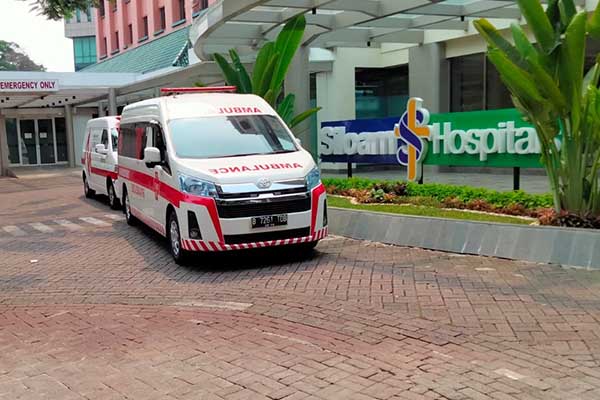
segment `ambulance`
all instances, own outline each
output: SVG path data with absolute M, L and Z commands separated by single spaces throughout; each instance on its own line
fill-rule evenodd
M 109 204 L 112 209 L 120 209 L 120 202 L 116 192 L 116 186 L 118 163 L 117 149 L 118 145 L 118 133 L 120 117 L 105 117 L 90 120 L 87 124 L 85 133 L 84 144 L 81 161 L 83 169 L 82 173 L 84 193 L 87 198 L 93 198 L 97 193 L 108 196 Z
M 300 144 L 271 106 L 258 96 L 232 93 L 236 89 L 231 87 L 162 89 L 162 96 L 126 106 L 122 113 L 119 141 L 119 193 L 123 202 L 126 220 L 130 224 L 142 222 L 167 238 L 172 256 L 178 264 L 195 252 L 215 252 L 289 245 L 305 250 L 313 248 L 327 233 L 326 193 L 320 179 L 320 173 L 311 156 Z

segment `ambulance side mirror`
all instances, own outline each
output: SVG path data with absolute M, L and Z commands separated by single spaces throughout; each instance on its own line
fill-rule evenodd
M 151 168 L 161 163 L 161 156 L 160 151 L 158 148 L 154 147 L 148 147 L 144 149 L 144 156 L 143 160 L 146 165 L 150 168 Z
M 96 153 L 100 154 L 105 155 L 109 152 L 108 151 L 105 146 L 104 144 L 100 143 L 95 145 L 95 149 Z

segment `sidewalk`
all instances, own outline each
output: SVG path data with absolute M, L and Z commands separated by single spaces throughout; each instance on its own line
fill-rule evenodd
M 81 172 L 81 167 L 70 167 L 60 165 L 62 166 L 36 166 L 28 167 L 22 166 L 9 168 L 19 179 L 34 179 L 59 177 L 73 175 L 79 175 Z

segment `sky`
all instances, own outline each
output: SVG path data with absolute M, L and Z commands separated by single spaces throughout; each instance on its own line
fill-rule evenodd
M 30 0 L 0 0 L 0 39 L 17 43 L 21 46 L 33 61 L 46 67 L 47 71 L 58 72 L 73 72 L 74 66 L 72 40 L 64 37 L 64 21 L 51 21 L 30 11 Z

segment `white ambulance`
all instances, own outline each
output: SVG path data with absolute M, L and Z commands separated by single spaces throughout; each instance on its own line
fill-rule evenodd
M 236 88 L 196 88 L 162 89 L 164 96 L 129 105 L 123 111 L 120 128 L 119 151 L 119 188 L 128 224 L 143 222 L 167 238 L 173 258 L 179 263 L 193 252 L 211 252 L 286 245 L 311 248 L 327 234 L 326 194 L 318 169 L 309 153 L 303 149 L 282 120 L 267 102 L 258 96 L 224 93 Z
M 83 169 L 82 176 L 85 196 L 89 198 L 94 197 L 96 193 L 107 195 L 109 200 L 109 205 L 114 209 L 120 209 L 120 202 L 115 190 L 118 173 L 118 158 L 117 154 L 119 121 L 121 117 L 105 117 L 91 120 L 87 123 L 81 162 Z

